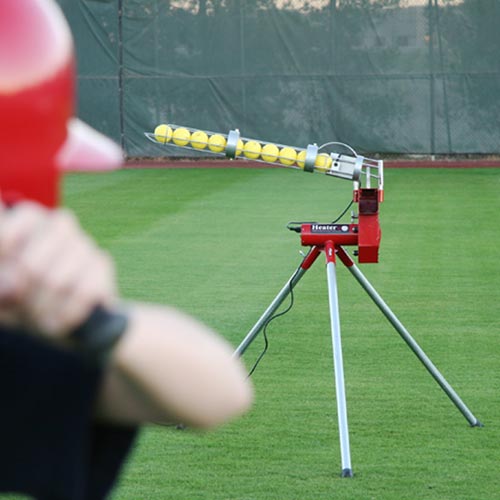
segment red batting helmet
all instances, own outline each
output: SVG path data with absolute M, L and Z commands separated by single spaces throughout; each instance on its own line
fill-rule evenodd
M 74 117 L 75 83 L 75 67 L 72 35 L 61 10 L 53 0 L 1 0 L 0 5 L 0 194 L 5 201 L 13 201 L 18 198 L 29 198 L 53 207 L 58 202 L 58 175 L 60 170 L 106 170 L 121 166 L 122 156 L 120 148 L 110 140 Z

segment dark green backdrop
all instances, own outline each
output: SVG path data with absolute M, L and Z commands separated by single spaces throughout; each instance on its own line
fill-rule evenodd
M 79 115 L 121 143 L 129 157 L 193 155 L 189 150 L 156 146 L 143 136 L 161 121 L 227 133 L 231 128 L 239 128 L 243 136 L 303 147 L 312 142 L 322 143 L 334 140 L 346 142 L 362 152 L 417 154 L 497 154 L 500 150 L 500 1 L 494 0 L 59 0 L 72 26 L 77 49 L 79 76 Z

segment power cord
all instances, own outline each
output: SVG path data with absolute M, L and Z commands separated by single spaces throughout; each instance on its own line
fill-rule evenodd
M 314 221 L 291 221 L 290 223 L 289 221 L 286 227 L 290 230 L 295 232 L 300 233 L 302 224 L 313 224 L 316 222 Z M 331 222 L 330 223 L 330 224 L 334 224 L 338 222 L 349 210 L 352 206 L 354 202 L 355 201 L 351 200 L 346 207 L 336 219 Z
M 251 377 L 262 359 L 268 350 L 269 346 L 269 342 L 267 334 L 267 328 L 270 322 L 284 315 L 290 311 L 294 304 L 293 286 L 292 285 L 299 270 L 297 269 L 289 282 L 289 287 L 290 303 L 285 310 L 270 317 L 266 322 L 263 328 L 264 347 L 248 374 L 247 378 Z M 290 222 L 286 225 L 288 229 L 296 232 L 300 232 L 300 226 L 308 222 Z M 331 222 L 331 224 L 337 223 L 350 209 L 354 202 L 352 199 L 347 206 L 336 219 Z
M 298 268 L 290 280 L 289 287 L 290 303 L 285 310 L 270 317 L 265 323 L 262 331 L 264 340 L 264 348 L 258 357 L 253 366 L 249 372 L 247 378 L 250 378 L 256 369 L 261 360 L 266 353 L 268 349 L 269 345 L 267 334 L 267 328 L 271 321 L 283 316 L 291 310 L 294 304 L 294 297 L 293 288 L 292 284 L 298 272 Z

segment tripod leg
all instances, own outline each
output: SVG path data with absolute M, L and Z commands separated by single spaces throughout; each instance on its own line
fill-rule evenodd
M 233 354 L 233 356 L 241 356 L 267 323 L 282 303 L 291 292 L 295 286 L 321 253 L 321 251 L 318 247 L 314 246 L 309 251 L 297 269 L 265 311 L 252 328 L 237 348 Z
M 389 321 L 432 376 L 467 420 L 471 426 L 483 427 L 483 425 L 472 413 L 428 357 L 385 302 L 359 269 L 346 251 L 340 246 L 337 255 L 368 294 Z
M 328 290 L 332 337 L 336 391 L 337 407 L 339 430 L 342 470 L 342 477 L 352 477 L 353 474 L 351 466 L 349 437 L 347 415 L 343 365 L 340 329 L 338 298 L 336 278 L 335 259 L 335 250 L 332 242 L 328 242 L 325 246 L 325 250 L 327 262 L 327 270 Z

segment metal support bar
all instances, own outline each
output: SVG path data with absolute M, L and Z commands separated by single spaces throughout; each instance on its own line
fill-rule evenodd
M 374 288 L 355 264 L 343 247 L 338 247 L 338 256 L 374 302 L 384 315 L 389 321 L 432 376 L 439 385 L 471 425 L 472 426 L 482 427 L 483 425 L 472 413 L 425 353 Z
M 318 247 L 312 247 L 294 273 L 283 287 L 275 298 L 248 333 L 232 355 L 234 356 L 241 356 L 267 323 L 303 276 L 319 255 L 321 251 Z
M 326 270 L 327 272 L 329 304 L 333 353 L 337 408 L 342 470 L 341 477 L 352 477 L 353 474 L 351 465 L 349 435 L 348 426 L 343 364 L 338 299 L 335 260 L 335 249 L 333 243 L 329 241 L 325 246 L 325 250 L 327 262 Z

